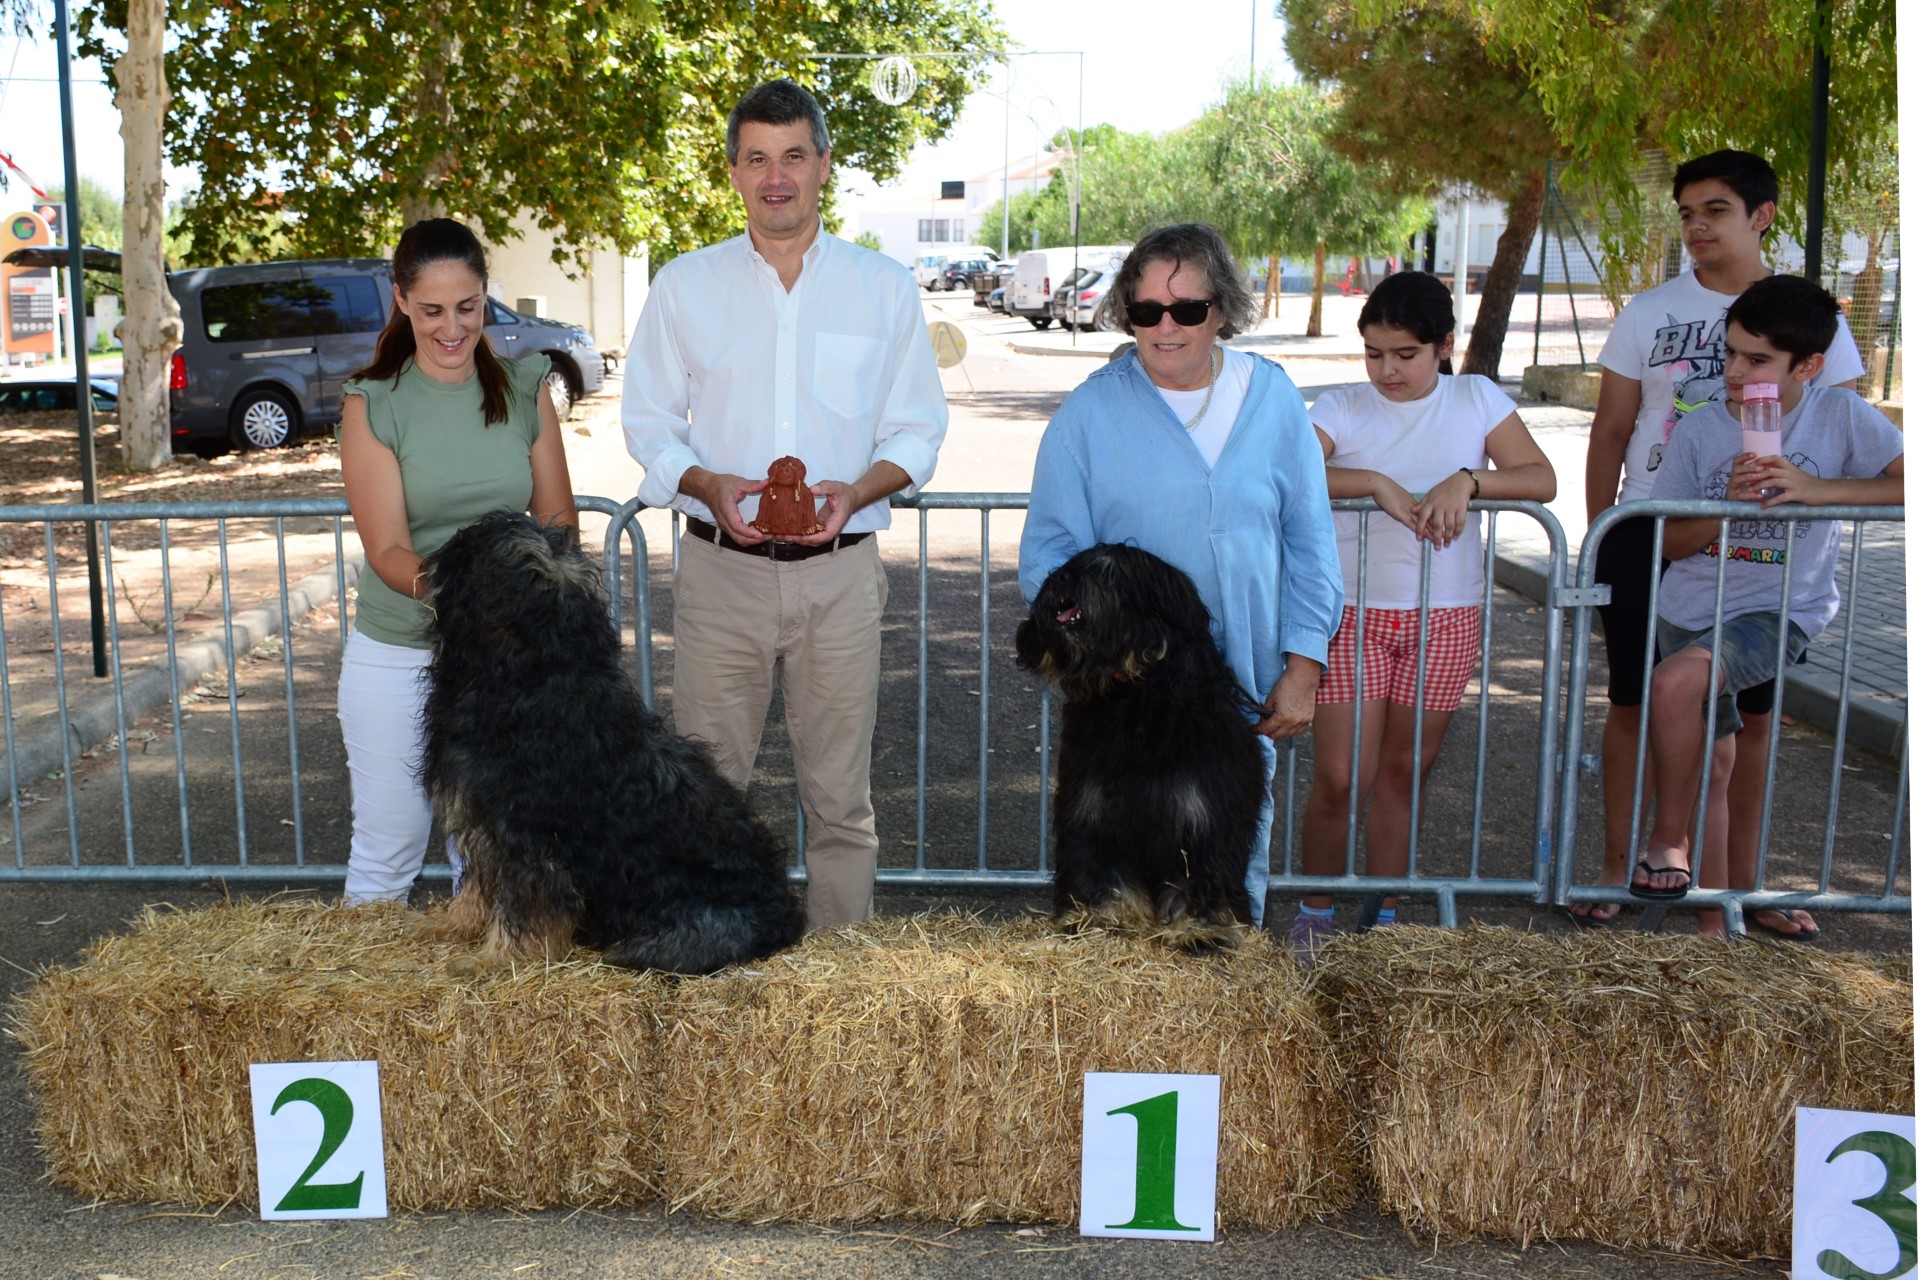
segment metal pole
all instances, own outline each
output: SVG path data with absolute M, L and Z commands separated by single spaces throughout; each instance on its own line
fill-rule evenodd
M 1822 248 L 1825 214 L 1832 0 L 1816 0 L 1813 63 L 1805 277 L 1818 283 L 1822 277 Z
M 1010 213 L 1009 175 L 1010 163 L 1010 98 L 1012 75 L 1011 58 L 1003 57 L 1005 76 L 1003 92 L 1003 217 L 1001 255 L 1003 262 L 1009 255 Z
M 72 324 L 83 504 L 97 502 L 97 479 L 87 345 L 84 334 L 84 268 L 80 234 L 79 191 L 71 81 L 68 0 L 55 0 L 60 102 L 62 119 L 66 217 L 64 233 L 69 260 L 69 311 Z M 89 520 L 85 525 L 93 667 L 95 677 L 107 676 L 107 659 L 98 524 Z

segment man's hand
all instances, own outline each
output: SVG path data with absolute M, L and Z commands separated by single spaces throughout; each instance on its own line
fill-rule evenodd
M 745 545 L 767 542 L 767 536 L 746 523 L 739 510 L 739 503 L 745 497 L 763 492 L 767 485 L 766 478 L 751 482 L 738 475 L 716 472 L 698 467 L 689 467 L 682 476 L 678 487 L 681 492 L 702 502 L 712 512 L 716 526 L 738 543 Z
M 1266 698 L 1266 713 L 1254 727 L 1255 731 L 1276 740 L 1297 736 L 1312 724 L 1322 668 L 1317 662 L 1290 653 L 1284 672 Z
M 839 481 L 827 480 L 810 485 L 812 497 L 823 501 L 817 514 L 823 527 L 820 532 L 791 539 L 795 544 L 818 545 L 829 543 L 841 533 L 852 514 L 865 504 L 854 485 Z

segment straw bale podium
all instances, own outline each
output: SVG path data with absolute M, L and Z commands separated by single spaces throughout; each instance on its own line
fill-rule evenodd
M 1081 1086 L 1085 1072 L 1205 1073 L 1220 1076 L 1218 1215 L 1221 1226 L 1275 1230 L 1339 1210 L 1367 1194 L 1421 1235 L 1584 1238 L 1618 1245 L 1784 1256 L 1790 1225 L 1793 1119 L 1796 1105 L 1910 1113 L 1914 1102 L 1911 962 L 1683 937 L 1395 928 L 1337 940 L 1307 980 L 1270 942 L 1196 959 L 1109 935 L 1062 936 L 1039 920 L 991 923 L 967 915 L 885 919 L 810 938 L 792 951 L 702 980 L 639 975 L 581 960 L 466 978 L 447 972 L 457 946 L 418 939 L 401 909 L 235 902 L 189 913 L 158 910 L 39 979 L 10 1010 L 38 1104 L 38 1137 L 53 1180 L 87 1198 L 204 1205 L 257 1199 L 247 1069 L 255 1062 L 378 1060 L 389 1204 L 402 1211 L 597 1206 L 648 1202 L 751 1221 L 1074 1221 L 1078 1202 Z

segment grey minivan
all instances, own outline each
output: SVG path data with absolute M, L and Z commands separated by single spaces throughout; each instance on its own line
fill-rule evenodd
M 174 447 L 204 453 L 279 446 L 338 425 L 343 381 L 370 362 L 393 298 L 389 268 L 384 259 L 327 259 L 202 268 L 172 273 L 167 282 L 182 311 L 183 341 L 171 364 L 170 395 Z M 544 352 L 552 359 L 548 389 L 563 420 L 575 399 L 600 388 L 604 364 L 588 333 L 576 326 L 519 314 L 489 298 L 486 331 L 496 351 L 511 358 Z

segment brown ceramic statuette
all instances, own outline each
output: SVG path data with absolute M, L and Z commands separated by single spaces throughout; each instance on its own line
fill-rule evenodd
M 814 497 L 807 485 L 805 464 L 795 456 L 783 456 L 769 465 L 767 487 L 761 492 L 758 511 L 750 526 L 771 537 L 786 538 L 805 536 L 822 531 L 824 527 L 819 521 Z

